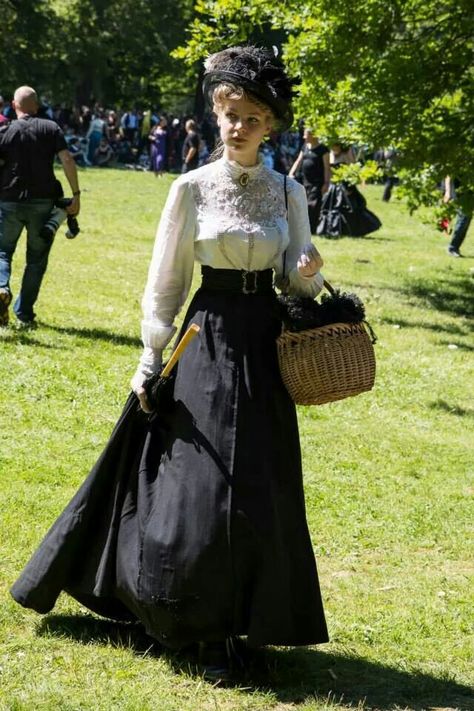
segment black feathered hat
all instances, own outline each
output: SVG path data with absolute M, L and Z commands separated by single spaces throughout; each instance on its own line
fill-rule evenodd
M 214 90 L 218 85 L 224 83 L 240 87 L 246 92 L 258 98 L 271 109 L 276 117 L 282 130 L 289 128 L 293 122 L 293 114 L 291 106 L 291 102 L 294 95 L 294 86 L 299 83 L 299 79 L 291 79 L 287 76 L 283 64 L 270 49 L 251 46 L 239 46 L 229 48 L 209 56 L 204 65 L 205 69 L 203 84 L 203 93 L 211 104 Z

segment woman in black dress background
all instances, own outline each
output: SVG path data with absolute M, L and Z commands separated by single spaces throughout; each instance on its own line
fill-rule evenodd
M 319 223 L 317 229 L 317 234 L 322 236 L 331 237 L 349 236 L 358 237 L 363 236 L 378 230 L 381 226 L 381 222 L 377 216 L 367 208 L 367 203 L 365 198 L 355 185 L 344 180 L 335 182 L 334 177 L 341 166 L 349 165 L 356 163 L 353 146 L 345 146 L 340 142 L 333 142 L 329 156 L 332 181 L 322 201 Z
M 307 197 L 311 234 L 316 234 L 317 227 L 319 222 L 322 198 L 329 188 L 330 180 L 330 172 L 329 149 L 323 144 L 319 143 L 319 139 L 314 134 L 311 128 L 305 128 L 303 136 L 304 144 L 289 173 L 289 177 L 294 177 L 301 173 Z

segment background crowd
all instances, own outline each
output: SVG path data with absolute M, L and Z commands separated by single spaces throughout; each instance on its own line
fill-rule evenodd
M 63 104 L 52 105 L 43 99 L 37 116 L 57 122 L 63 131 L 68 148 L 76 164 L 81 167 L 119 167 L 153 172 L 156 177 L 168 172 L 179 173 L 207 164 L 216 148 L 219 134 L 215 116 L 206 112 L 200 120 L 188 114 L 175 115 L 169 111 L 135 106 L 123 109 L 102 107 L 99 103 L 69 107 Z M 333 169 L 343 164 L 374 162 L 379 169 L 371 178 L 384 184 L 383 200 L 387 202 L 391 199 L 393 188 L 399 184 L 397 173 L 397 150 L 393 147 L 383 148 L 364 145 L 345 145 L 336 138 L 323 145 L 313 130 L 312 143 L 306 139 L 304 120 L 295 127 L 280 133 L 273 131 L 262 145 L 260 151 L 261 158 L 268 167 L 293 177 L 305 185 L 309 206 L 309 214 L 313 235 L 317 230 L 323 196 L 328 188 L 327 163 Z M 453 222 L 448 219 L 439 220 L 438 229 L 452 233 L 448 253 L 452 256 L 461 256 L 459 249 L 467 234 L 472 218 L 471 211 L 467 214 L 457 207 Z M 15 118 L 13 106 L 0 95 L 0 125 Z M 445 203 L 456 199 L 455 192 L 442 182 L 439 187 Z M 359 206 L 347 202 L 347 212 L 350 216 Z M 338 223 L 335 234 L 344 232 Z
M 157 174 L 164 172 L 180 173 L 183 165 L 183 149 L 187 138 L 186 123 L 190 120 L 195 121 L 195 130 L 198 136 L 198 165 L 205 164 L 216 147 L 218 136 L 218 129 L 214 115 L 205 113 L 201 120 L 188 114 L 175 115 L 165 110 L 147 109 L 133 107 L 123 110 L 115 109 L 105 109 L 98 104 L 92 106 L 68 107 L 61 105 L 51 106 L 44 100 L 37 115 L 55 121 L 63 130 L 70 151 L 78 165 L 82 167 L 126 166 L 137 169 L 153 171 Z M 300 122 L 296 128 L 280 133 L 273 131 L 262 146 L 261 155 L 265 164 L 281 173 L 289 173 L 304 144 L 304 123 Z M 346 147 L 350 162 L 375 158 L 382 164 L 384 160 L 384 151 L 368 152 L 366 147 L 352 148 Z M 14 119 L 15 114 L 10 102 L 0 98 L 0 123 Z M 301 180 L 301 171 L 296 171 L 296 178 Z

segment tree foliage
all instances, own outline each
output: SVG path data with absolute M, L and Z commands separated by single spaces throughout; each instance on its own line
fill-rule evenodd
M 308 0 L 303 4 L 298 0 L 252 0 L 197 0 L 197 13 L 187 45 L 177 53 L 192 63 L 206 54 L 234 43 L 253 40 L 257 29 L 268 27 L 284 32 L 283 52 L 290 71 L 302 77 L 301 92 L 296 102 L 297 114 L 316 126 L 319 133 L 327 138 L 368 144 L 372 147 L 395 146 L 401 152 L 401 164 L 408 177 L 407 186 L 412 206 L 440 198 L 432 189 L 447 174 L 456 176 L 462 181 L 465 201 L 474 188 L 473 162 L 474 156 L 474 71 L 473 67 L 474 19 L 471 0 Z M 417 182 L 414 178 L 417 174 L 424 178 Z
M 2 81 L 0 92 L 8 95 L 20 84 L 31 84 L 55 101 L 87 103 L 93 100 L 125 106 L 134 103 L 149 103 L 156 105 L 163 101 L 168 102 L 181 94 L 193 96 L 193 71 L 183 71 L 183 64 L 170 56 L 170 52 L 185 40 L 185 28 L 193 13 L 192 0 L 181 0 L 177 3 L 170 0 L 50 0 L 2 0 L 0 13 L 2 25 L 0 37 L 0 74 Z

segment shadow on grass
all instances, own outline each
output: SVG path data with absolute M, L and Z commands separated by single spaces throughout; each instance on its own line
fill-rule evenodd
M 451 279 L 448 279 L 446 274 L 440 276 L 440 280 L 435 282 L 428 280 L 415 280 L 403 288 L 403 292 L 409 296 L 417 298 L 424 302 L 427 307 L 443 313 L 448 313 L 455 316 L 468 317 L 474 317 L 474 287 L 472 277 L 466 274 L 458 275 Z M 473 328 L 472 322 L 470 328 Z
M 320 240 L 337 241 L 346 240 L 368 240 L 374 242 L 386 242 L 391 241 L 389 237 L 373 236 L 373 234 L 369 234 L 367 235 L 358 236 L 344 235 L 337 236 L 321 235 L 312 235 L 313 238 Z
M 33 346 L 37 348 L 51 350 L 64 350 L 63 346 L 56 344 L 45 343 L 31 335 L 27 332 L 23 332 L 15 330 L 7 330 L 5 329 L 0 332 L 0 343 L 17 344 L 24 346 Z
M 469 352 L 474 352 L 474 346 L 469 345 L 465 343 L 458 341 L 454 341 L 440 340 L 438 345 L 443 345 L 447 347 L 461 350 Z
M 101 340 L 120 345 L 135 346 L 139 347 L 143 345 L 140 337 L 128 336 L 122 334 L 116 333 L 100 328 L 78 328 L 70 326 L 55 326 L 47 324 L 43 324 L 47 328 L 58 333 L 74 336 L 90 340 Z
M 328 653 L 309 648 L 279 649 L 271 648 L 265 651 L 265 673 L 261 662 L 250 676 L 241 680 L 238 687 L 249 691 L 264 690 L 271 691 L 281 702 L 295 705 L 313 700 L 323 702 L 331 702 L 342 707 L 365 707 L 388 711 L 406 707 L 416 711 L 439 707 L 470 711 L 474 710 L 474 702 L 471 689 L 450 679 L 441 679 L 416 670 L 406 671 L 354 656 Z M 196 667 L 196 656 L 193 650 L 180 654 L 167 651 L 145 633 L 139 625 L 112 622 L 86 615 L 49 615 L 38 626 L 38 635 L 66 637 L 83 644 L 109 644 L 116 647 L 129 649 L 137 654 L 164 658 L 174 670 L 193 672 Z
M 465 335 L 469 328 L 467 325 L 466 328 L 453 324 L 436 324 L 419 321 L 410 321 L 405 319 L 401 319 L 393 317 L 382 317 L 380 320 L 381 323 L 389 325 L 396 325 L 402 328 L 416 328 L 434 331 L 435 332 L 443 332 L 455 335 Z
M 474 418 L 474 408 L 462 408 L 456 405 L 452 405 L 447 402 L 443 400 L 438 400 L 433 402 L 429 404 L 430 409 L 442 411 L 455 416 L 462 417 Z

